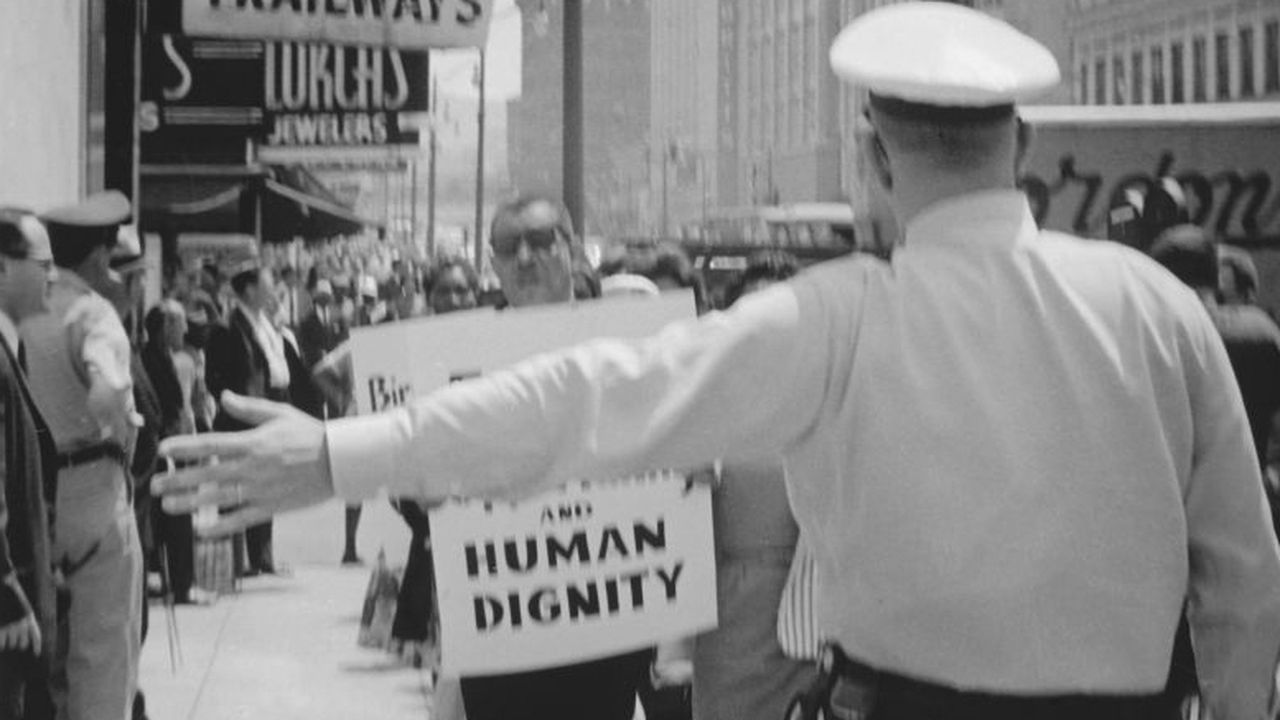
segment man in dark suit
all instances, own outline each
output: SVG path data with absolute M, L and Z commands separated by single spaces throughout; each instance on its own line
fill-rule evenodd
M 227 319 L 226 327 L 215 326 L 210 336 L 206 366 L 206 382 L 211 393 L 219 399 L 224 391 L 283 402 L 290 401 L 291 375 L 283 338 L 270 321 L 268 314 L 273 296 L 272 277 L 255 263 L 238 268 L 231 278 L 231 286 L 237 300 Z M 245 538 L 248 554 L 247 575 L 272 574 L 276 572 L 271 543 L 272 526 L 270 520 L 246 529 Z M 245 426 L 220 409 L 214 419 L 214 431 L 242 430 Z
M 52 259 L 48 237 L 33 215 L 10 210 L 0 210 L 0 463 L 3 491 L 0 495 L 0 713 L 0 718 L 52 718 L 54 713 L 48 673 L 55 645 L 56 609 L 52 571 L 51 524 L 56 491 L 56 448 L 48 429 L 28 391 L 18 357 L 17 323 L 44 310 Z

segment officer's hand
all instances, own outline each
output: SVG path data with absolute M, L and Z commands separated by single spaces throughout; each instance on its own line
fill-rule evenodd
M 203 533 L 214 537 L 231 534 L 260 523 L 281 512 L 305 508 L 327 500 L 334 495 L 323 423 L 288 405 L 225 393 L 222 407 L 233 417 L 259 427 L 242 432 L 193 435 L 168 439 L 160 445 L 160 454 L 178 461 L 199 462 L 217 458 L 217 464 L 205 464 L 153 479 L 153 493 L 164 497 L 163 508 L 173 514 L 190 513 L 203 506 L 240 506 Z

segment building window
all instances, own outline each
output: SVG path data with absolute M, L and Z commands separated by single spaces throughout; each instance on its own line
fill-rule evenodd
M 1238 33 L 1240 68 L 1240 96 L 1245 97 L 1251 97 L 1255 94 L 1254 79 L 1254 27 L 1242 27 Z
M 1124 60 L 1122 56 L 1117 55 L 1112 62 L 1112 72 L 1113 102 L 1118 105 L 1126 104 L 1128 100 L 1128 89 L 1125 71 Z
M 1184 83 L 1184 49 L 1182 44 L 1180 42 L 1171 44 L 1170 53 L 1171 66 L 1170 87 L 1171 102 L 1176 104 L 1185 102 Z
M 1265 42 L 1264 53 L 1264 92 L 1268 94 L 1280 91 L 1280 21 L 1274 20 L 1265 24 L 1264 37 Z
M 1163 60 L 1163 47 L 1153 47 L 1151 50 L 1151 80 L 1152 102 L 1156 104 L 1163 104 L 1165 100 L 1164 65 Z
M 1231 99 L 1231 82 L 1229 40 L 1227 34 L 1218 34 L 1215 38 L 1215 66 L 1217 82 L 1216 98 L 1220 100 Z
M 1195 37 L 1192 42 L 1193 65 L 1192 78 L 1192 97 L 1194 102 L 1205 102 L 1207 98 L 1206 86 L 1207 82 L 1206 51 L 1206 39 L 1202 37 Z
M 1095 62 L 1094 97 L 1094 104 L 1099 105 L 1106 105 L 1107 94 L 1106 69 L 1106 63 L 1105 59 L 1100 59 Z
M 1144 75 L 1144 54 L 1141 50 L 1132 54 L 1131 61 L 1132 65 L 1131 72 L 1131 101 L 1136 104 L 1142 104 L 1145 98 Z

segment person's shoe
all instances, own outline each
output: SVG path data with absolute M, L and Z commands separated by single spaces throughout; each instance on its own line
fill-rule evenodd
M 344 554 L 341 560 L 341 565 L 346 566 L 364 566 L 364 560 L 355 553 L 344 553 Z

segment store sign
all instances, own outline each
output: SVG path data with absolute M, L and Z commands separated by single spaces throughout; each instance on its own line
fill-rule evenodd
M 404 49 L 463 47 L 483 47 L 486 42 L 494 0 L 182 0 L 182 28 L 188 35 L 271 39 L 394 47 Z
M 323 44 L 266 42 L 264 60 L 264 107 L 266 118 L 266 148 L 418 145 L 417 128 L 401 122 L 403 113 L 428 110 L 428 62 L 427 53 L 402 53 L 395 49 L 332 46 Z
M 461 676 L 523 671 L 563 665 L 648 648 L 666 640 L 695 635 L 716 626 L 717 616 L 710 488 L 701 484 L 687 489 L 685 477 L 670 473 L 655 473 L 641 477 L 603 483 L 574 483 L 521 503 L 454 501 L 432 510 L 430 520 L 441 631 L 441 659 L 445 672 Z
M 233 150 L 242 156 L 244 139 L 258 140 L 264 161 L 299 151 L 312 159 L 405 147 L 416 151 L 419 142 L 417 121 L 429 108 L 429 59 L 428 52 L 310 43 L 194 38 L 166 34 L 147 37 L 144 44 L 143 99 L 139 112 L 144 152 L 171 147 L 188 153 L 215 138 L 239 138 Z
M 243 128 L 255 133 L 264 123 L 264 99 L 263 46 L 261 42 L 194 38 L 164 34 L 149 36 L 144 40 L 142 105 L 140 121 L 143 132 L 153 132 L 169 126 Z

